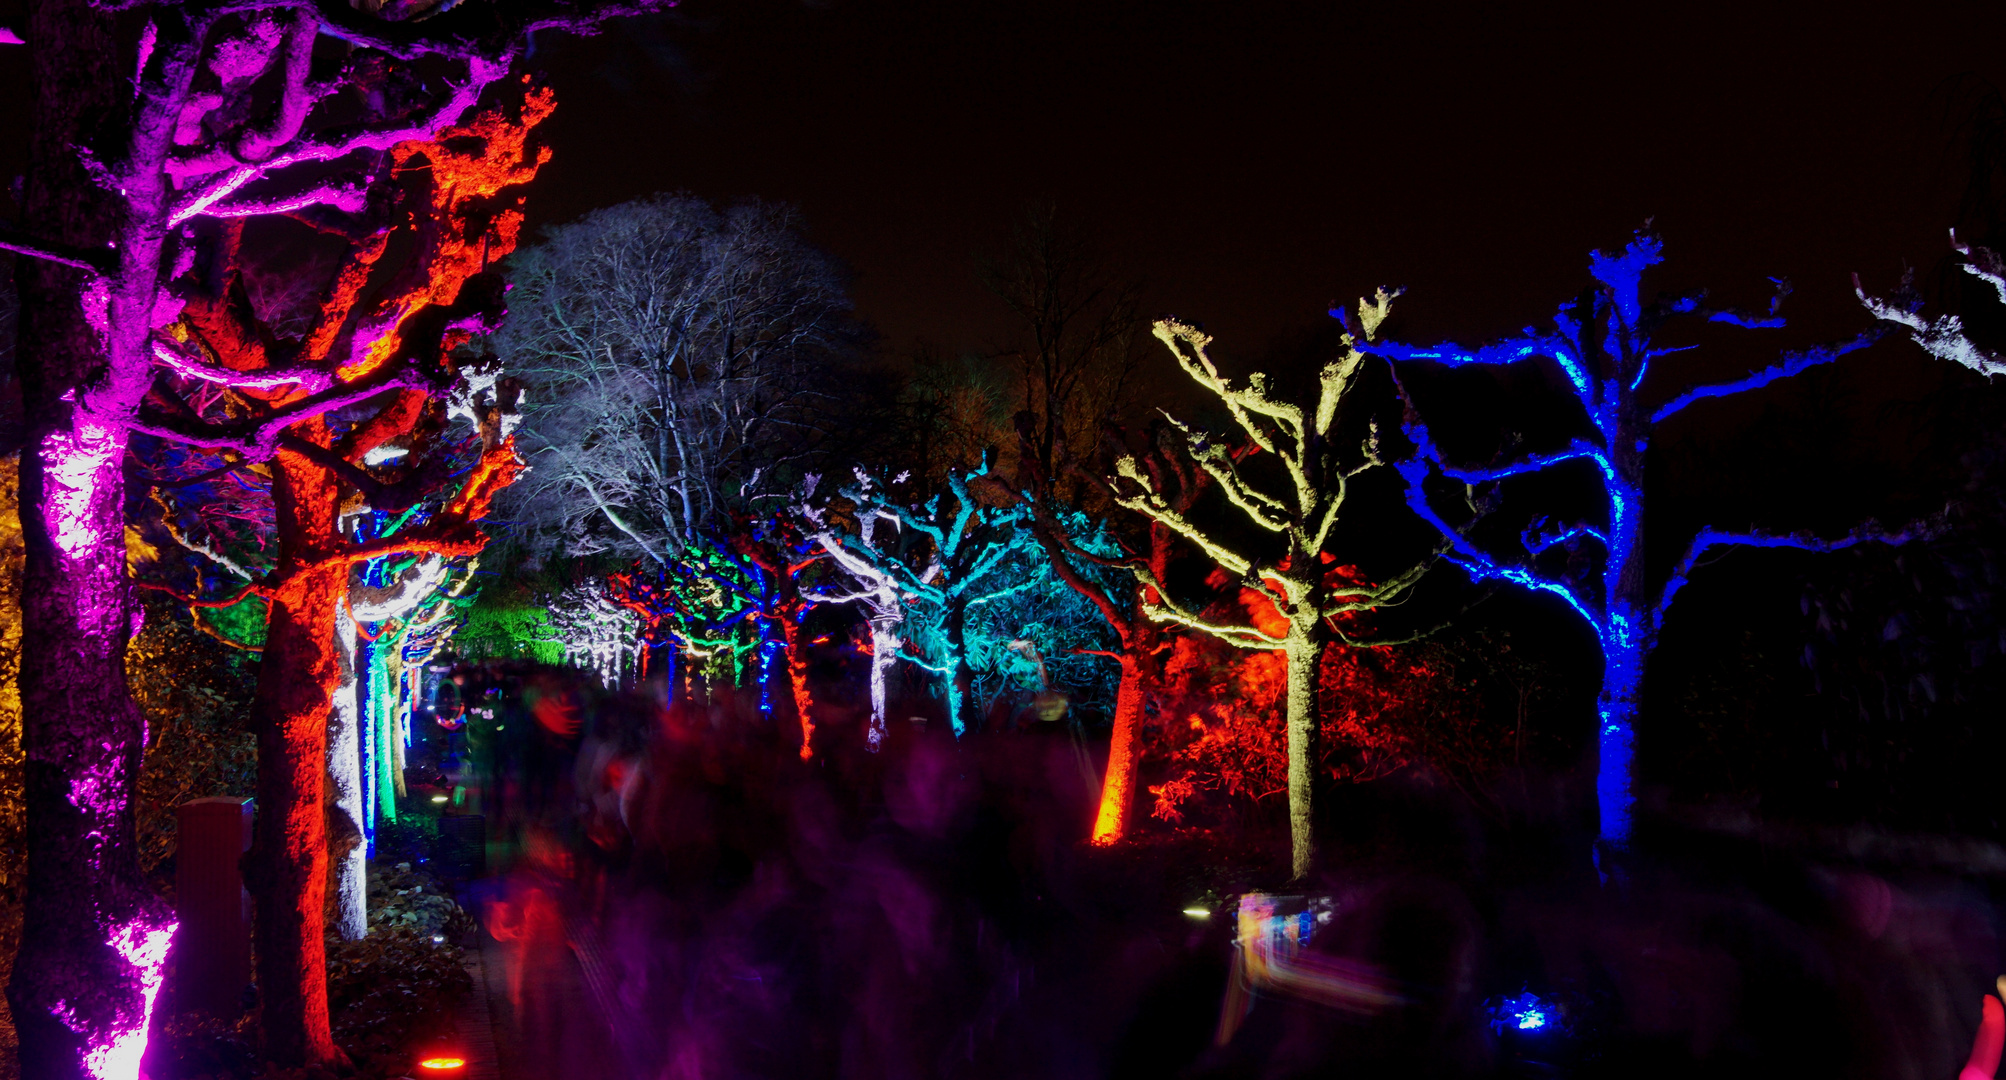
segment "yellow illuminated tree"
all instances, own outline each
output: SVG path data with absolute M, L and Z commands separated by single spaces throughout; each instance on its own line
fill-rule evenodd
M 1236 389 L 1206 353 L 1212 338 L 1191 325 L 1162 319 L 1153 330 L 1189 376 L 1224 405 L 1239 433 L 1259 450 L 1247 457 L 1232 453 L 1227 440 L 1171 419 L 1185 437 L 1192 457 L 1230 501 L 1257 529 L 1282 541 L 1260 556 L 1230 545 L 1178 508 L 1131 453 L 1116 458 L 1115 501 L 1190 541 L 1225 572 L 1272 604 L 1286 625 L 1277 634 L 1255 625 L 1214 622 L 1174 600 L 1151 569 L 1135 569 L 1149 587 L 1147 609 L 1151 617 L 1206 633 L 1241 648 L 1282 651 L 1287 657 L 1287 781 L 1294 878 L 1306 878 L 1316 862 L 1313 826 L 1318 750 L 1315 676 L 1325 649 L 1344 638 L 1333 621 L 1348 614 L 1366 612 L 1400 599 L 1417 583 L 1428 563 L 1426 559 L 1371 585 L 1335 579 L 1323 554 L 1359 475 L 1381 465 L 1375 428 L 1360 443 L 1342 439 L 1338 422 L 1367 359 L 1349 332 L 1340 340 L 1343 352 L 1320 370 L 1315 402 L 1308 407 L 1276 398 L 1265 374 L 1255 373 Z M 1388 314 L 1393 296 L 1382 289 L 1373 302 L 1359 301 L 1359 332 L 1369 341 Z M 1264 490 L 1250 470 L 1264 460 L 1278 464 L 1285 480 L 1279 495 Z

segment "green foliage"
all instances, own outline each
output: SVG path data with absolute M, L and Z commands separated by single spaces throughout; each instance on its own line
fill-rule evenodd
M 250 596 L 229 607 L 199 609 L 194 614 L 195 618 L 207 625 L 213 632 L 235 643 L 250 648 L 261 648 L 265 642 L 269 613 L 269 603 L 261 597 Z
M 526 659 L 560 666 L 564 661 L 564 650 L 549 619 L 547 605 L 539 601 L 526 581 L 507 580 L 481 588 L 476 596 L 462 608 L 461 625 L 451 642 L 456 652 L 473 659 Z
M 256 680 L 256 653 L 232 647 L 197 629 L 186 607 L 170 600 L 147 598 L 146 625 L 127 650 L 128 685 L 147 717 L 149 737 L 141 769 L 137 827 L 142 869 L 150 874 L 174 850 L 177 806 L 191 798 L 254 795 L 256 771 L 255 739 L 246 726 Z

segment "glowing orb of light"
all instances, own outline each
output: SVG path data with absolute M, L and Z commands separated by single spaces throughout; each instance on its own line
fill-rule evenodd
M 442 804 L 449 801 L 449 797 L 443 794 L 436 794 L 432 796 L 430 801 L 435 804 Z
M 418 1064 L 421 1069 L 437 1072 L 463 1069 L 466 1064 L 466 1060 L 460 1057 L 452 1056 L 439 1056 L 423 1059 Z
M 1210 914 L 1209 910 L 1197 907 L 1190 907 L 1182 910 L 1183 915 L 1196 919 L 1205 919 L 1209 918 Z
M 1547 1021 L 1544 1011 L 1537 1009 L 1530 1009 L 1516 1014 L 1517 1026 L 1519 1030 L 1532 1030 L 1544 1027 Z

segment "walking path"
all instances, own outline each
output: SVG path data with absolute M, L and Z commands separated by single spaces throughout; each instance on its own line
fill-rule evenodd
M 612 998 L 599 963 L 590 972 L 581 964 L 575 943 L 501 943 L 484 927 L 478 932 L 479 946 L 468 968 L 479 970 L 472 999 L 463 1014 L 467 1031 L 486 1030 L 487 1040 L 469 1039 L 469 1080 L 550 1080 L 557 1077 L 584 1076 L 626 1080 L 634 1075 L 626 1063 L 607 1010 Z M 495 1062 L 491 1072 L 477 1072 L 483 1057 Z M 527 969 L 513 979 L 513 966 L 527 963 Z
M 481 945 L 490 938 L 483 930 L 476 930 L 476 944 L 467 950 L 466 966 L 474 985 L 463 1001 L 458 1019 L 458 1027 L 467 1060 L 466 1080 L 501 1080 L 498 1051 L 490 1006 L 491 990 L 488 979 L 488 966 L 484 961 L 485 948 Z

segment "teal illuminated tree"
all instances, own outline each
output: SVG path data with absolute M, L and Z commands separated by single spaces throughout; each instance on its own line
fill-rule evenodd
M 972 487 L 989 473 L 987 463 L 973 470 L 951 470 L 946 490 L 919 501 L 895 498 L 890 487 L 860 468 L 855 471 L 856 483 L 841 488 L 839 501 L 815 505 L 811 483 L 801 511 L 805 533 L 854 584 L 859 598 L 896 595 L 907 610 L 899 655 L 939 677 L 954 733 L 962 735 L 975 720 L 968 634 L 971 609 L 1036 585 L 1036 577 L 1010 572 L 1013 558 L 1022 560 L 1035 543 L 1022 526 L 1026 515 L 1021 508 L 991 505 L 976 496 Z M 881 730 L 882 712 L 874 719 L 873 744 Z M 892 484 L 901 486 L 909 479 L 902 473 Z M 818 593 L 834 601 L 840 593 Z M 874 667 L 874 680 L 881 678 L 882 669 Z M 874 685 L 874 705 L 882 692 Z
M 1021 414 L 1018 420 L 1021 447 L 1016 487 L 997 484 L 996 488 L 1028 510 L 1031 534 L 1044 551 L 1052 575 L 1095 608 L 1116 638 L 1118 648 L 1102 653 L 1120 665 L 1109 754 L 1091 840 L 1099 845 L 1116 842 L 1126 834 L 1133 809 L 1148 691 L 1159 675 L 1160 654 L 1169 647 L 1174 626 L 1149 616 L 1149 605 L 1161 601 L 1148 582 L 1165 580 L 1178 545 L 1176 534 L 1162 521 L 1146 517 L 1144 534 L 1129 543 L 1086 514 L 1065 509 L 1054 502 L 1053 479 L 1044 469 L 1033 443 L 1034 429 Z M 1176 429 L 1159 422 L 1142 435 L 1142 448 L 1129 453 L 1169 508 L 1187 515 L 1210 483 L 1183 450 Z M 1068 457 L 1069 446 L 1059 439 L 1055 452 L 1071 471 L 1112 500 L 1112 492 L 1102 477 Z M 1109 444 L 1121 444 L 1120 433 L 1115 433 Z
M 1884 333 L 1872 328 L 1845 342 L 1783 353 L 1771 366 L 1725 382 L 1680 385 L 1652 361 L 1698 346 L 1660 344 L 1661 332 L 1678 325 L 1714 323 L 1749 329 L 1781 328 L 1778 310 L 1787 290 L 1782 282 L 1766 314 L 1753 315 L 1707 304 L 1704 294 L 1663 297 L 1646 304 L 1640 294 L 1642 274 L 1662 260 L 1662 242 L 1640 233 L 1621 253 L 1593 253 L 1588 268 L 1597 285 L 1557 311 L 1550 332 L 1532 331 L 1475 349 L 1449 344 L 1426 348 L 1381 342 L 1363 348 L 1398 362 L 1428 361 L 1454 368 L 1551 361 L 1563 378 L 1549 383 L 1573 401 L 1577 431 L 1565 445 L 1509 448 L 1487 464 L 1454 461 L 1410 402 L 1405 429 L 1417 452 L 1399 465 L 1412 508 L 1447 537 L 1454 559 L 1476 580 L 1501 580 L 1559 597 L 1590 625 L 1602 650 L 1597 786 L 1601 848 L 1625 848 L 1631 832 L 1634 724 L 1647 662 L 1669 607 L 1707 553 L 1726 545 L 1832 551 L 1869 540 L 1899 544 L 1918 530 L 1889 534 L 1871 523 L 1837 538 L 1706 526 L 1690 537 L 1667 575 L 1652 575 L 1646 566 L 1646 460 L 1658 424 L 1707 400 L 1749 392 L 1867 347 Z M 1569 475 L 1587 488 L 1592 506 L 1584 520 L 1565 520 L 1561 511 L 1503 513 L 1526 481 L 1539 474 Z
M 1190 325 L 1163 319 L 1153 329 L 1188 375 L 1223 404 L 1238 430 L 1259 452 L 1244 458 L 1216 436 L 1179 424 L 1192 458 L 1252 525 L 1282 541 L 1277 550 L 1262 555 L 1225 541 L 1217 530 L 1200 526 L 1178 502 L 1180 496 L 1130 452 L 1119 456 L 1113 490 L 1116 501 L 1188 541 L 1232 578 L 1273 605 L 1286 624 L 1278 634 L 1254 624 L 1216 622 L 1174 600 L 1151 568 L 1134 568 L 1149 588 L 1143 607 L 1150 617 L 1208 634 L 1241 648 L 1282 651 L 1288 660 L 1286 709 L 1289 807 L 1293 874 L 1299 880 L 1312 873 L 1316 852 L 1313 830 L 1319 731 L 1316 714 L 1316 677 L 1325 649 L 1344 638 L 1335 620 L 1399 601 L 1418 582 L 1428 563 L 1424 559 L 1375 583 L 1359 583 L 1329 574 L 1324 552 L 1359 474 L 1380 465 L 1376 428 L 1358 445 L 1342 440 L 1339 422 L 1366 360 L 1352 334 L 1343 337 L 1344 352 L 1321 369 L 1316 401 L 1308 407 L 1275 398 L 1263 373 L 1250 376 L 1245 387 L 1234 388 L 1206 353 L 1212 338 Z M 1278 462 L 1286 485 L 1279 495 L 1265 491 L 1243 467 L 1263 454 Z M 1359 302 L 1360 334 L 1369 341 L 1388 314 L 1392 297 L 1382 290 L 1374 303 Z

